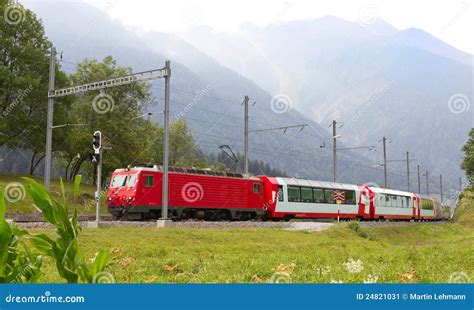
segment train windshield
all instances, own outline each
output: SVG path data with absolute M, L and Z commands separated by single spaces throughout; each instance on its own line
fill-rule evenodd
M 116 188 L 120 187 L 125 186 L 125 185 L 127 181 L 128 175 L 118 175 L 114 176 L 111 182 L 110 188 Z
M 127 185 L 129 187 L 134 187 L 137 181 L 137 176 L 135 174 L 131 174 L 133 175 L 130 175 Z

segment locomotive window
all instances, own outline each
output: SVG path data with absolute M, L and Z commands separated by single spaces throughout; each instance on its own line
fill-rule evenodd
M 411 198 L 409 197 L 405 197 L 406 199 L 406 205 L 407 207 L 411 207 Z
M 154 177 L 151 175 L 145 175 L 145 187 L 153 187 L 154 183 Z
M 301 194 L 302 202 L 313 202 L 312 188 L 308 188 L 302 187 L 301 190 Z
M 253 192 L 257 194 L 260 193 L 260 185 L 258 183 L 254 183 L 253 186 Z
M 125 185 L 126 184 L 127 176 L 125 175 L 117 175 L 115 176 L 114 176 L 111 182 L 111 183 L 110 187 L 113 188 L 121 187 Z
M 136 175 L 134 174 L 132 175 L 131 175 L 127 184 L 128 187 L 132 187 L 135 186 L 137 179 Z
M 325 202 L 324 191 L 323 189 L 313 188 L 313 192 L 314 202 L 319 203 L 323 203 Z
M 355 192 L 354 191 L 350 191 L 346 190 L 345 193 L 345 204 L 352 204 L 352 205 L 356 204 Z
M 325 199 L 326 203 L 333 204 L 335 203 L 333 199 L 333 190 L 325 189 L 324 191 L 325 197 Z
M 289 186 L 288 187 L 288 201 L 291 202 L 300 202 L 301 200 L 301 196 L 300 189 L 299 187 Z
M 284 201 L 283 193 L 283 189 L 282 186 L 278 186 L 278 201 Z

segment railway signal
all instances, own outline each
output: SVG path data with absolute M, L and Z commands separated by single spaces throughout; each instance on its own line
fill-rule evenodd
M 100 154 L 89 153 L 89 158 L 92 164 L 97 165 L 99 163 L 100 159 Z
M 345 192 L 343 191 L 336 190 L 333 192 L 333 196 L 332 198 L 336 203 L 338 207 L 338 214 L 337 219 L 339 223 L 340 217 L 340 204 L 344 203 L 345 199 Z
M 95 131 L 93 135 L 92 145 L 95 152 L 95 154 L 100 154 L 101 146 L 101 132 L 99 131 Z
M 95 131 L 93 135 L 92 144 L 93 149 L 95 154 L 90 154 L 91 162 L 97 166 L 97 179 L 96 183 L 97 187 L 95 195 L 96 203 L 96 223 L 97 227 L 99 226 L 100 216 L 99 209 L 100 211 L 100 199 L 101 185 L 102 163 L 101 157 L 102 153 L 102 135 L 100 131 Z

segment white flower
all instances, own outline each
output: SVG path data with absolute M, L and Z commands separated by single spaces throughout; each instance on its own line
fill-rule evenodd
M 377 283 L 378 279 L 378 276 L 376 275 L 372 275 L 370 273 L 364 281 L 364 283 L 368 284 L 373 283 Z
M 331 268 L 326 266 L 322 266 L 318 268 L 318 272 L 320 276 L 324 276 L 330 274 L 331 272 Z
M 358 260 L 349 259 L 347 262 L 343 263 L 343 264 L 349 273 L 360 273 L 364 269 L 362 261 L 358 259 Z

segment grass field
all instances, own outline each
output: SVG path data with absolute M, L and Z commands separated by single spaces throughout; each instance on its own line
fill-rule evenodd
M 346 223 L 341 223 L 326 231 L 318 232 L 297 232 L 278 229 L 188 229 L 118 228 L 85 229 L 80 237 L 80 245 L 88 258 L 101 249 L 109 249 L 113 254 L 114 260 L 109 270 L 117 282 L 167 282 L 190 283 L 213 282 L 223 283 L 310 282 L 326 283 L 331 282 L 401 282 L 410 283 L 461 282 L 474 281 L 474 193 L 466 193 L 455 223 L 434 225 L 424 224 L 396 227 L 363 228 L 358 233 Z M 45 282 L 61 282 L 51 262 L 46 262 L 46 273 L 41 280 Z M 45 231 L 53 235 L 52 230 Z
M 7 197 L 6 201 L 6 210 L 7 214 L 20 213 L 26 214 L 35 212 L 36 210 L 30 198 L 25 193 L 23 189 L 15 184 L 27 184 L 23 179 L 24 175 L 14 174 L 8 174 L 2 173 L 0 176 L 0 189 L 6 192 Z M 96 189 L 95 186 L 84 184 L 80 187 L 78 211 L 80 215 L 91 215 L 95 214 L 95 203 L 94 194 Z M 60 194 L 59 179 L 51 179 L 51 190 L 53 194 L 59 198 Z M 65 187 L 67 193 L 73 193 L 73 181 L 64 181 Z M 102 197 L 103 204 L 102 202 L 101 214 L 108 214 L 105 205 L 106 198 Z M 43 182 L 43 177 L 34 177 L 30 177 L 41 183 Z

